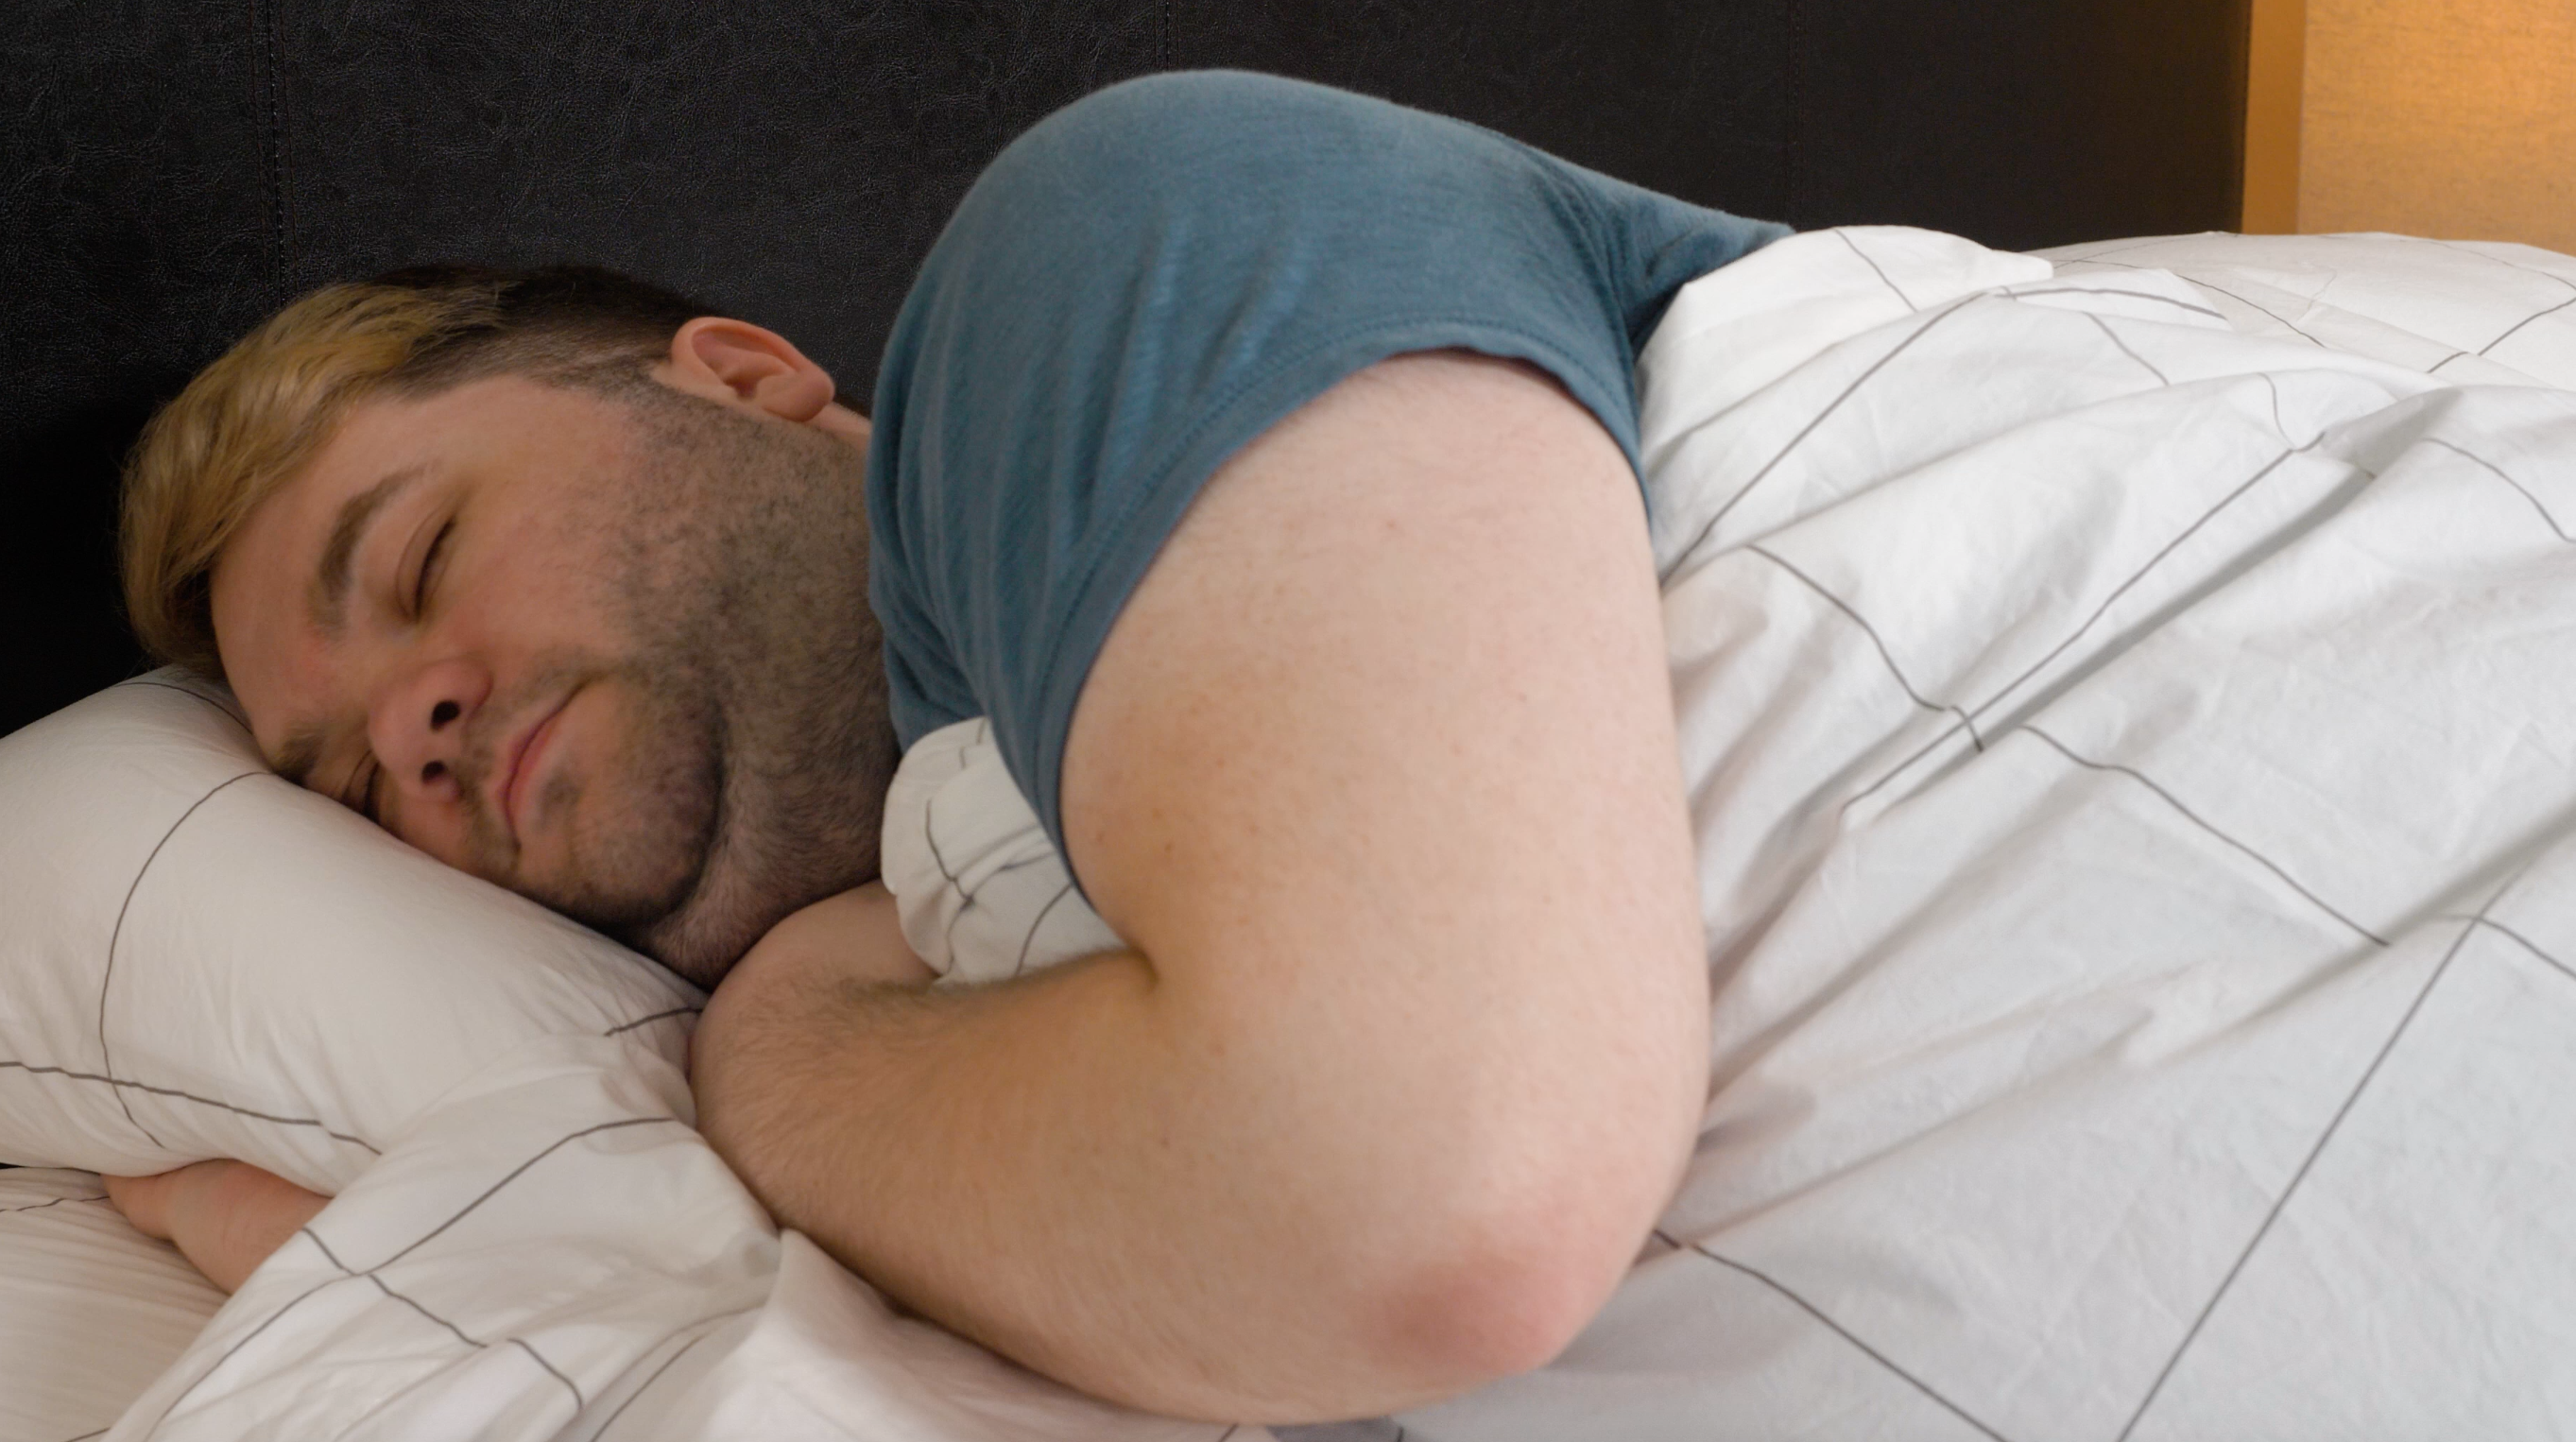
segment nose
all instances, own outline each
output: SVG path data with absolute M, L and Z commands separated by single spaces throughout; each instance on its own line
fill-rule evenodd
M 390 787 L 408 801 L 451 804 L 462 798 L 464 784 L 460 774 L 468 724 L 491 694 L 492 682 L 487 670 L 467 660 L 448 660 L 422 666 L 385 684 L 369 715 L 369 739 Z

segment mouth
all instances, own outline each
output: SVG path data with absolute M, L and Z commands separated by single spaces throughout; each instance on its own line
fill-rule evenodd
M 569 693 L 520 733 L 507 750 L 492 799 L 493 808 L 509 832 L 514 847 L 524 847 L 523 807 L 526 803 L 528 786 L 543 758 L 544 748 L 554 735 L 554 724 L 572 699 Z

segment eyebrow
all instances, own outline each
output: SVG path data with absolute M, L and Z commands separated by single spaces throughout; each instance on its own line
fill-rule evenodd
M 336 635 L 344 624 L 348 594 L 353 589 L 355 553 L 370 524 L 403 490 L 426 474 L 427 466 L 416 463 L 390 471 L 369 488 L 348 498 L 338 507 L 309 591 L 312 618 L 327 635 Z M 319 763 L 328 740 L 328 728 L 318 723 L 305 723 L 292 728 L 277 754 L 269 759 L 272 769 L 295 785 L 304 786 Z
M 339 508 L 313 578 L 310 608 L 315 621 L 327 635 L 335 635 L 343 625 L 348 595 L 353 587 L 355 553 L 369 525 L 396 496 L 426 473 L 426 465 L 415 463 L 390 472 L 366 490 L 349 497 Z M 289 760 L 299 754 L 290 742 Z

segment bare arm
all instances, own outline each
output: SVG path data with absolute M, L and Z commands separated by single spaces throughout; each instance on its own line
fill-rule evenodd
M 205 1161 L 151 1177 L 104 1177 L 111 1201 L 137 1229 L 156 1239 L 173 1242 L 194 1266 L 225 1293 L 234 1292 L 264 1260 L 323 1209 L 328 1199 L 240 1161 Z
M 1605 1303 L 1680 1178 L 1706 1101 L 1707 993 L 1656 594 L 1637 485 L 1607 435 L 1553 383 L 1515 364 L 1442 354 L 1398 359 L 1351 379 L 1257 440 L 1215 476 L 1121 616 L 1084 689 L 1069 741 L 1062 796 L 1072 863 L 1104 917 L 1132 947 L 994 988 L 949 995 L 853 984 L 816 965 L 746 966 L 717 993 L 699 1032 L 701 1123 L 773 1210 L 914 1309 L 1070 1385 L 1148 1410 L 1220 1420 L 1315 1421 L 1415 1406 L 1545 1362 Z

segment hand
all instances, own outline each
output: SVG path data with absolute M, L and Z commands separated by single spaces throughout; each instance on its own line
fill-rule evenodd
M 171 1242 L 215 1285 L 229 1294 L 327 1204 L 328 1199 L 245 1163 L 212 1159 L 151 1177 L 103 1177 L 110 1199 L 130 1223 L 150 1237 Z

